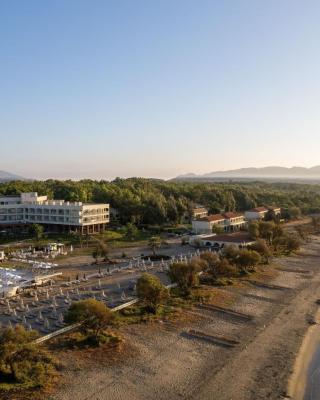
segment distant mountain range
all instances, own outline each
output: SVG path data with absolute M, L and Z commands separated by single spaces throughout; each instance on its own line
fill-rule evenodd
M 315 179 L 320 178 L 320 166 L 315 166 L 310 168 L 300 167 L 292 167 L 290 168 L 274 166 L 266 166 L 268 167 L 256 168 L 252 167 L 248 168 L 244 168 L 232 170 L 220 171 L 212 172 L 201 175 L 190 173 L 178 176 L 178 177 L 174 179 L 196 179 L 219 178 L 251 178 L 275 178 L 282 179 L 280 178 L 301 179 Z
M 0 171 L 0 182 L 5 182 L 19 180 L 26 180 L 26 178 L 24 178 L 18 175 L 8 172 L 4 171 Z

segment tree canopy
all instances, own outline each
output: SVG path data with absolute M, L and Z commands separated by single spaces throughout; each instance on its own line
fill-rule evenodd
M 29 233 L 38 241 L 40 241 L 42 238 L 44 233 L 44 229 L 42 225 L 36 224 L 32 224 L 29 228 Z
M 112 324 L 114 319 L 114 315 L 111 311 L 103 302 L 93 299 L 87 299 L 72 303 L 64 318 L 66 322 L 70 324 L 77 323 L 82 323 L 82 328 L 86 333 L 92 332 L 95 337 L 98 338 L 99 334 L 105 329 Z
M 210 213 L 226 211 L 244 211 L 259 205 L 281 206 L 285 215 L 292 218 L 300 215 L 300 211 L 304 213 L 314 213 L 320 211 L 320 185 L 288 183 L 246 182 L 240 183 L 167 181 L 138 178 L 123 179 L 117 178 L 111 182 L 105 181 L 96 181 L 87 179 L 78 181 L 69 180 L 63 181 L 56 180 L 36 181 L 15 181 L 0 184 L 0 194 L 7 195 L 12 195 L 24 192 L 36 191 L 41 195 L 47 195 L 51 198 L 63 199 L 67 201 L 100 202 L 106 202 L 119 211 L 120 223 L 125 224 L 129 222 L 137 224 L 154 224 L 175 223 L 180 221 L 184 215 L 189 212 L 195 204 L 201 204 L 207 207 Z
M 139 299 L 145 302 L 147 306 L 151 311 L 151 312 L 156 313 L 158 307 L 163 301 L 167 299 L 168 295 L 168 291 L 166 287 L 162 284 L 159 278 L 153 275 L 145 273 L 137 280 L 137 294 Z
M 38 336 L 37 331 L 27 331 L 22 325 L 17 325 L 13 328 L 5 328 L 0 331 L 0 374 L 5 381 L 7 379 L 16 383 L 22 384 L 27 388 L 44 386 L 49 378 L 54 372 L 54 366 L 52 360 L 46 352 L 40 347 L 33 342 Z
M 190 293 L 191 289 L 199 283 L 199 279 L 198 274 L 200 270 L 200 264 L 195 260 L 190 261 L 192 262 L 186 263 L 173 263 L 170 267 L 169 272 L 169 276 L 172 282 L 176 283 L 177 285 L 184 294 L 187 295 Z

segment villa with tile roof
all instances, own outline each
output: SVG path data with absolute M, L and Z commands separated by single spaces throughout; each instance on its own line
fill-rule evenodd
M 224 232 L 233 232 L 238 231 L 244 228 L 246 224 L 244 214 L 235 212 L 225 212 L 227 213 L 209 215 L 205 217 L 192 220 L 192 230 L 197 234 L 203 234 L 212 233 L 214 226 L 221 227 Z
M 245 212 L 245 217 L 247 221 L 260 220 L 265 220 L 269 219 L 280 218 L 281 212 L 281 208 L 277 207 L 267 207 L 263 206 L 261 207 L 257 207 Z

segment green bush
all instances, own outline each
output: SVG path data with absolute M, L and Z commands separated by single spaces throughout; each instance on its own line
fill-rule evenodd
M 199 284 L 199 278 L 198 274 L 200 271 L 199 263 L 194 260 L 186 264 L 184 263 L 175 263 L 170 266 L 169 275 L 171 281 L 177 284 L 183 295 L 188 295 L 191 293 L 191 289 Z
M 71 324 L 76 323 L 81 323 L 81 329 L 88 335 L 92 334 L 98 339 L 104 330 L 111 325 L 114 321 L 115 316 L 107 306 L 103 302 L 93 299 L 87 299 L 72 303 L 64 318 L 66 322 Z
M 169 294 L 167 289 L 161 282 L 159 278 L 153 275 L 145 273 L 137 280 L 137 292 L 138 298 L 144 302 L 151 313 L 156 313 L 159 306 L 162 303 L 168 298 Z
M 19 384 L 29 388 L 45 386 L 49 379 L 55 373 L 55 367 L 52 358 L 40 346 L 35 344 L 34 340 L 37 335 L 35 331 L 26 331 L 23 327 L 18 325 L 14 328 L 7 328 L 2 330 L 0 334 L 0 372 L 2 376 L 7 377 L 8 382 L 13 382 L 13 384 Z
M 29 387 L 41 387 L 45 385 L 49 371 L 47 365 L 40 362 L 31 362 L 27 360 L 21 360 L 21 361 L 13 363 L 13 371 L 15 378 L 16 382 L 25 384 Z

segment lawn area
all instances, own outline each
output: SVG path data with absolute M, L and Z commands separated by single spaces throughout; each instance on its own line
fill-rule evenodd
M 146 231 L 137 230 L 136 234 L 131 238 L 126 235 L 125 229 L 120 229 L 122 230 L 107 230 L 100 235 L 105 241 L 109 242 L 126 242 L 124 243 L 139 242 L 144 241 L 149 239 L 152 235 L 150 232 Z
M 97 239 L 102 240 L 113 245 L 112 247 L 118 247 L 122 243 L 130 244 L 131 243 L 135 244 L 147 240 L 151 235 L 150 233 L 141 231 L 138 230 L 134 236 L 130 238 L 126 235 L 125 228 L 120 230 L 106 230 L 104 233 L 87 236 L 81 236 L 74 234 L 50 233 L 44 234 L 40 241 L 37 241 L 29 235 L 18 235 L 16 236 L 12 235 L 0 236 L 0 244 L 8 244 L 12 243 L 13 247 L 17 244 L 21 242 L 26 245 L 42 246 L 54 242 L 62 243 L 68 246 L 72 245 L 81 247 L 92 246 L 96 245 Z

